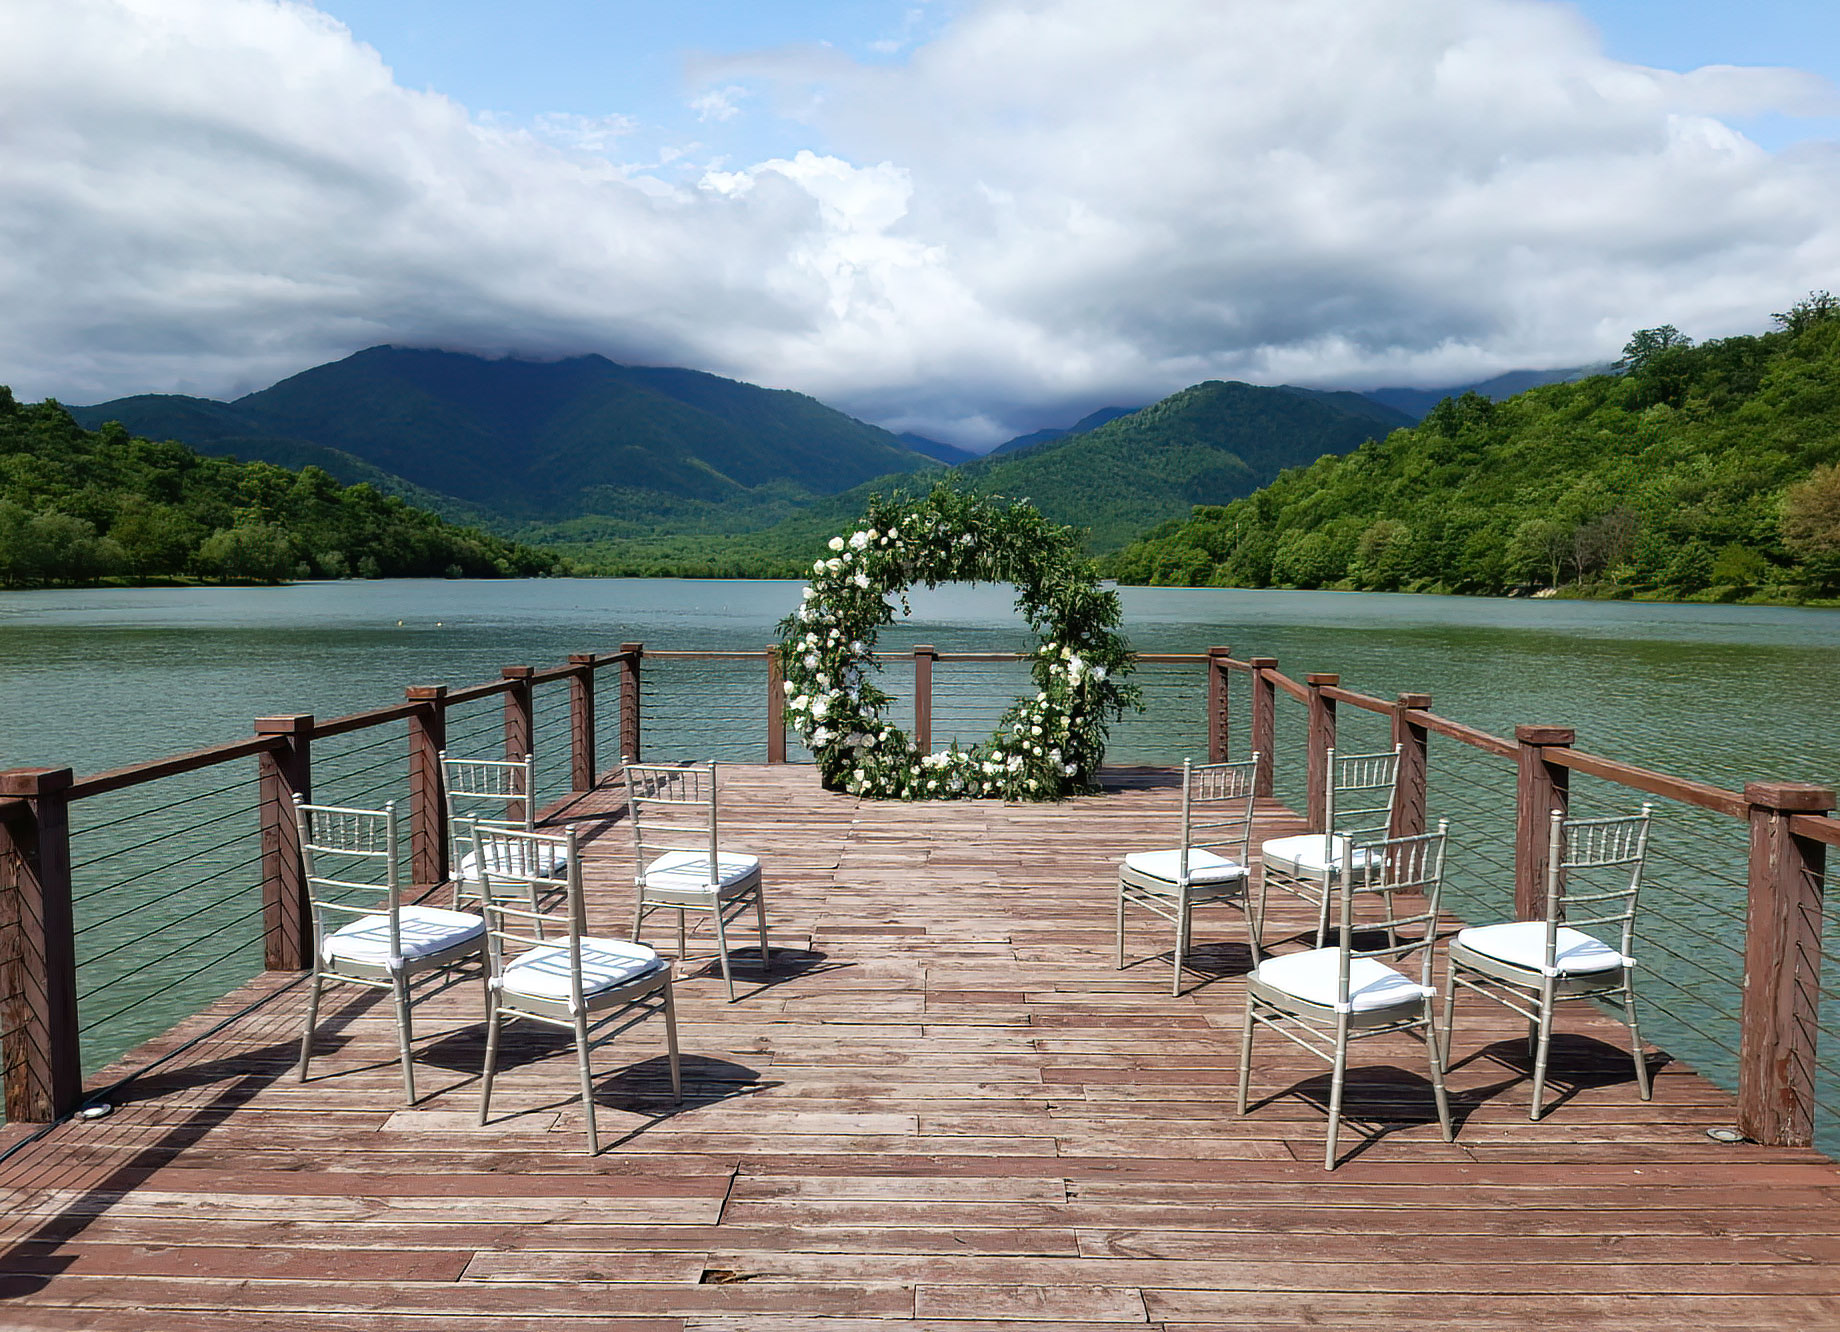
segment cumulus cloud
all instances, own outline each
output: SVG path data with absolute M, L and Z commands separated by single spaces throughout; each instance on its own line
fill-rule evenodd
M 266 0 L 11 0 L 0 50 L 0 383 L 80 401 L 137 391 L 236 392 L 375 342 L 682 363 L 805 391 L 890 424 L 974 441 L 1052 421 L 1043 413 L 1152 398 L 1208 376 L 1311 383 L 1448 382 L 1513 366 L 1573 364 L 1614 355 L 1631 328 L 1670 321 L 1699 336 L 1746 329 L 1811 287 L 1830 286 L 1840 252 L 1840 155 L 1825 145 L 1767 154 L 1725 122 L 1741 114 L 1831 114 L 1834 88 L 1800 71 L 1715 67 L 1681 74 L 1616 63 L 1570 6 L 1532 0 L 985 0 L 957 14 L 901 63 L 855 65 L 834 52 L 771 54 L 703 69 L 709 128 L 756 87 L 805 110 L 815 148 L 685 182 L 613 162 L 630 123 L 560 115 L 524 131 L 486 121 L 440 95 L 397 87 L 380 57 L 309 6 Z

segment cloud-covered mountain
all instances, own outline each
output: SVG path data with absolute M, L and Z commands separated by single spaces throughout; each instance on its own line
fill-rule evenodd
M 622 159 L 618 139 L 559 144 L 518 123 L 396 81 L 388 61 L 319 9 L 266 0 L 8 0 L 0 52 L 0 124 L 32 127 L 0 138 L 0 234 L 22 262 L 0 263 L 0 377 L 23 395 L 90 401 L 152 387 L 222 398 L 378 342 L 535 357 L 579 354 L 696 365 L 762 384 L 797 385 L 856 416 L 952 442 L 995 443 L 1039 422 L 1039 403 L 1144 402 L 1205 378 L 1279 382 L 1463 382 L 1509 367 L 1609 360 L 1631 330 L 1669 319 L 1699 339 L 1748 327 L 1760 298 L 1786 305 L 1840 266 L 1840 179 L 1829 151 L 1766 152 L 1735 129 L 1749 118 L 1821 113 L 1836 101 L 1833 87 L 1797 70 L 1712 66 L 1682 74 L 1617 61 L 1575 7 L 1552 0 L 1168 0 L 985 0 L 957 7 L 901 58 L 859 63 L 833 49 L 782 49 L 698 61 L 698 79 L 749 90 L 699 141 L 643 162 Z M 726 146 L 768 107 L 798 107 L 812 148 L 752 161 Z M 604 117 L 619 107 L 555 108 Z

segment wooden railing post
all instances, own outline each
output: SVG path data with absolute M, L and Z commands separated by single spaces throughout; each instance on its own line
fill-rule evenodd
M 596 673 L 597 653 L 573 653 L 567 658 L 570 666 L 571 776 L 571 791 L 590 791 L 595 785 L 597 769 L 596 754 Z
M 938 654 L 936 648 L 930 645 L 916 645 L 914 649 L 914 747 L 918 754 L 925 755 L 932 752 L 932 686 L 933 666 Z
M 1248 662 L 1252 667 L 1251 748 L 1260 755 L 1255 772 L 1255 796 L 1270 798 L 1274 794 L 1276 708 L 1276 687 L 1265 672 L 1277 670 L 1277 659 L 1269 657 L 1251 657 Z
M 1739 1128 L 1747 1137 L 1769 1146 L 1806 1146 L 1811 1143 L 1815 1104 L 1816 1046 L 1822 958 L 1824 844 L 1792 834 L 1790 817 L 1834 810 L 1834 789 L 1787 783 L 1750 783 L 1743 790 L 1750 807 L 1750 845 L 1747 923 L 1739 1062 Z
M 278 738 L 277 747 L 257 755 L 263 879 L 264 967 L 272 971 L 303 971 L 311 964 L 312 936 L 311 912 L 291 795 L 312 801 L 311 751 L 314 717 L 307 713 L 255 719 L 255 734 Z
M 409 811 L 411 882 L 424 887 L 444 883 L 449 877 L 449 844 L 439 756 L 446 746 L 446 685 L 409 687 L 405 692 L 408 701 L 418 705 L 409 717 Z
M 1304 678 L 1309 691 L 1308 713 L 1306 816 L 1310 830 L 1326 831 L 1329 773 L 1328 751 L 1336 746 L 1336 703 L 1322 693 L 1325 687 L 1339 685 L 1339 675 L 1331 673 L 1309 673 Z
M 1228 762 L 1230 749 L 1229 674 L 1224 660 L 1232 655 L 1229 646 L 1211 646 L 1208 650 L 1207 672 L 1208 761 L 1212 763 Z
M 1518 920 L 1542 919 L 1545 915 L 1550 838 L 1550 818 L 1553 810 L 1565 814 L 1569 809 L 1569 769 L 1548 760 L 1545 752 L 1548 747 L 1570 747 L 1577 736 L 1573 728 L 1551 726 L 1521 725 L 1515 728 L 1515 737 L 1519 745 L 1516 811 L 1515 912 Z
M 641 757 L 641 666 L 643 654 L 643 644 L 638 642 L 621 643 L 619 714 L 619 741 L 622 760 L 640 761 Z
M 767 763 L 782 764 L 786 762 L 786 743 L 784 713 L 785 698 L 784 673 L 779 654 L 779 645 L 773 644 L 766 648 L 767 678 L 766 719 L 767 725 Z
M 50 1122 L 75 1108 L 82 1095 L 67 791 L 73 780 L 72 769 L 16 769 L 0 773 L 0 1027 L 4 1033 L 4 1089 L 6 1118 L 10 1122 Z
M 504 755 L 507 761 L 518 762 L 534 755 L 534 669 L 526 664 L 501 668 L 501 677 L 511 683 L 504 693 L 503 725 L 504 735 Z M 526 800 L 507 800 L 506 817 L 515 820 L 526 818 Z
M 1428 729 L 1410 720 L 1408 713 L 1412 710 L 1426 711 L 1431 707 L 1431 696 L 1423 693 L 1401 693 L 1397 697 L 1392 714 L 1392 741 L 1399 749 L 1399 766 L 1394 807 L 1388 836 L 1403 837 L 1421 835 L 1427 831 Z

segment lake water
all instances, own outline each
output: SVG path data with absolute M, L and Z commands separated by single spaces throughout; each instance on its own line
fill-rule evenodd
M 315 583 L 275 589 L 173 589 L 0 592 L 0 766 L 55 765 L 90 772 L 247 735 L 254 716 L 302 711 L 328 717 L 398 701 L 406 684 L 474 684 L 510 664 L 546 665 L 634 640 L 656 649 L 761 649 L 799 598 L 799 583 L 651 580 L 435 581 Z M 1752 779 L 1840 781 L 1840 613 L 1794 609 L 1226 590 L 1125 588 L 1126 633 L 1142 652 L 1187 652 L 1227 643 L 1240 655 L 1274 655 L 1288 674 L 1337 670 L 1347 686 L 1387 697 L 1406 690 L 1432 693 L 1436 712 L 1505 735 L 1520 721 L 1576 726 L 1581 748 L 1732 787 Z M 76 823 L 83 1024 L 92 1065 L 143 1039 L 252 970 L 251 873 L 248 772 L 194 783 L 177 812 L 125 797 L 82 803 Z M 1645 900 L 1647 1031 L 1661 1044 L 1728 1078 L 1738 978 L 1730 946 L 1741 918 L 1744 832 L 1736 822 L 1664 807 Z M 1432 813 L 1454 823 L 1452 907 L 1473 920 L 1505 910 L 1514 781 L 1508 765 L 1434 739 Z M 647 673 L 647 751 L 761 756 L 759 667 L 657 662 Z M 913 617 L 883 634 L 886 650 L 930 642 L 942 651 L 1026 648 L 1033 644 L 1003 588 L 954 586 L 912 595 Z M 1117 728 L 1113 758 L 1174 763 L 1204 742 L 1197 671 L 1144 670 L 1148 712 Z M 321 798 L 382 800 L 401 786 L 400 732 L 315 746 Z M 940 666 L 935 734 L 975 741 L 1022 683 L 1019 670 Z M 547 790 L 560 783 L 567 723 L 560 689 L 539 694 L 538 747 Z M 1280 699 L 1279 794 L 1299 803 L 1302 709 Z M 449 743 L 492 747 L 496 702 L 454 719 Z M 1606 784 L 1580 780 L 1574 797 L 1581 810 L 1632 810 L 1640 798 Z M 1384 724 L 1344 709 L 1343 750 L 1385 747 Z M 1245 697 L 1235 696 L 1235 751 L 1244 750 Z M 611 708 L 602 709 L 603 762 L 612 757 Z M 906 676 L 894 667 L 887 682 L 898 696 Z M 150 859 L 177 845 L 198 854 Z

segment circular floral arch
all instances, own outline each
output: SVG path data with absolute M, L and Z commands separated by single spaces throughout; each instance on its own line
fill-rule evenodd
M 856 530 L 829 540 L 830 554 L 814 563 L 801 607 L 779 625 L 787 716 L 814 753 L 825 787 L 877 798 L 918 799 L 973 797 L 1049 800 L 1092 789 L 1109 725 L 1138 695 L 1125 681 L 1134 666 L 1128 642 L 1115 630 L 1122 617 L 1117 593 L 1102 589 L 1073 529 L 1050 522 L 1026 502 L 1010 504 L 940 486 L 923 499 L 873 497 Z M 889 598 L 920 582 L 927 586 L 964 581 L 1009 582 L 1018 588 L 1017 608 L 1042 639 L 1031 666 L 1036 692 L 1009 707 L 988 740 L 970 749 L 918 755 L 909 737 L 881 716 L 890 698 L 869 680 L 878 629 L 895 618 Z

